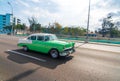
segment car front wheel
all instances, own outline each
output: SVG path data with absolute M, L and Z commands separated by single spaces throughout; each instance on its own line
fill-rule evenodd
M 52 49 L 50 52 L 51 57 L 55 59 L 59 57 L 59 53 L 56 49 Z

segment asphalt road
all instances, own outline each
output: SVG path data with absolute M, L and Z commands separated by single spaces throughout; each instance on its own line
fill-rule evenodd
M 16 37 L 10 38 L 12 37 L 0 37 L 0 81 L 120 81 L 120 54 L 118 53 L 108 52 L 95 50 L 83 48 L 77 48 L 75 53 L 66 58 L 62 57 L 59 59 L 53 59 L 49 57 L 51 56 L 46 55 L 36 52 L 31 51 L 27 52 L 22 51 L 21 48 L 19 48 L 16 46 L 18 38 Z

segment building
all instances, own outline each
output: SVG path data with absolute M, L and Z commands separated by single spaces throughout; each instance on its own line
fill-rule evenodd
M 12 26 L 11 28 L 11 26 L 13 22 L 12 21 L 12 14 L 11 14 L 8 13 L 4 15 L 0 15 L 0 34 L 3 33 L 3 34 L 6 33 L 10 33 L 11 31 Z
M 21 20 L 19 19 L 17 19 L 17 24 L 21 24 Z
M 84 35 L 87 36 L 88 35 L 90 37 L 96 37 L 98 35 L 95 33 L 91 32 L 87 34 Z
M 13 19 L 13 25 L 21 24 L 21 20 L 15 17 Z

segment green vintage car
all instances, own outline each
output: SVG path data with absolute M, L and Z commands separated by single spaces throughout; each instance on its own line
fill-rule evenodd
M 26 51 L 31 50 L 39 52 L 46 54 L 50 54 L 52 58 L 58 58 L 60 56 L 68 56 L 68 55 L 73 53 L 74 51 L 75 53 L 74 45 L 76 44 L 73 42 L 69 42 L 61 41 L 57 39 L 56 35 L 52 34 L 40 33 L 35 33 L 37 34 L 33 34 L 29 36 L 28 37 L 23 39 L 19 39 L 18 44 L 18 46 L 23 47 L 23 50 Z

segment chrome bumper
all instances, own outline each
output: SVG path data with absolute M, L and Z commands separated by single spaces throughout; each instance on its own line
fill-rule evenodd
M 70 49 L 65 49 L 64 51 L 60 53 L 60 56 L 69 56 L 67 55 L 71 54 L 75 52 L 75 49 L 73 48 L 68 48 Z

